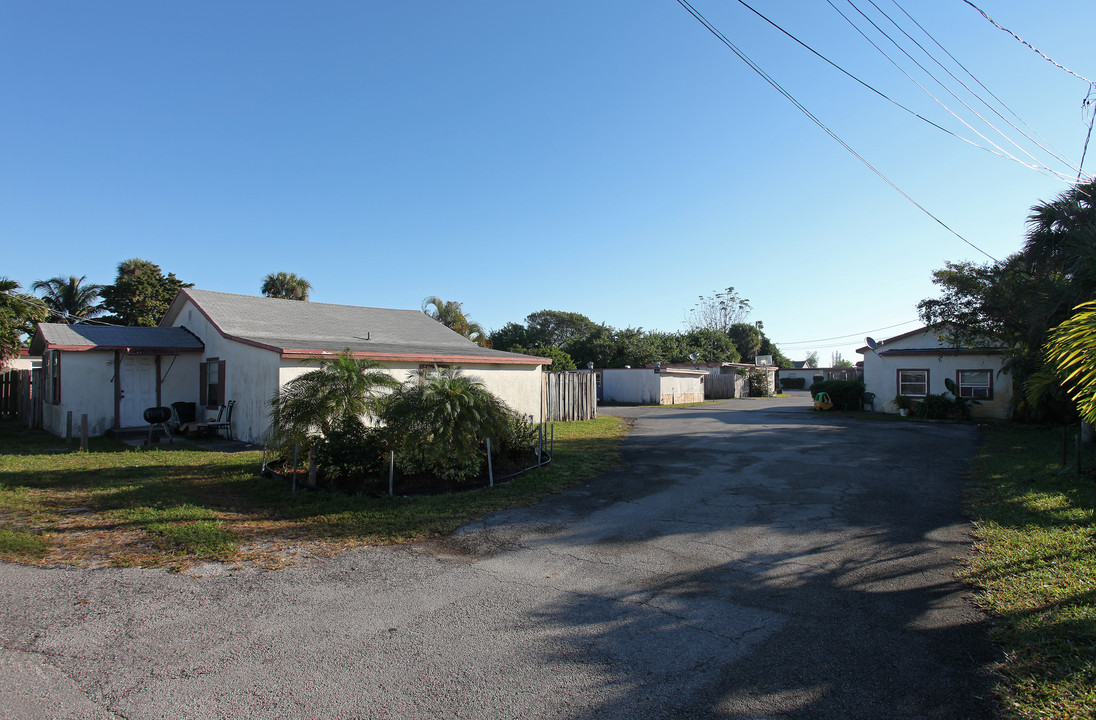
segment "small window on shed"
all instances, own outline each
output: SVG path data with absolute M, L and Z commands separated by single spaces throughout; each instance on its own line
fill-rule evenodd
M 898 394 L 903 396 L 914 397 L 925 397 L 928 393 L 928 370 L 900 370 L 898 373 Z

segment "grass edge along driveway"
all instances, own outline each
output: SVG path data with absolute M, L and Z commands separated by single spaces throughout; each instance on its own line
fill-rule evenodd
M 42 565 L 165 567 L 178 570 L 205 560 L 248 562 L 271 569 L 286 564 L 302 547 L 312 554 L 327 554 L 358 545 L 407 542 L 448 533 L 492 511 L 535 504 L 546 497 L 602 474 L 619 463 L 619 446 L 630 425 L 610 415 L 592 421 L 555 423 L 555 455 L 552 463 L 494 488 L 431 496 L 350 496 L 324 491 L 289 492 L 284 479 L 259 477 L 260 452 L 227 454 L 197 450 L 185 445 L 134 449 L 106 438 L 94 439 L 88 452 L 77 452 L 56 437 L 9 422 L 0 423 L 0 560 Z
M 1007 716 L 1018 718 L 1096 718 L 1096 482 L 1091 469 L 1079 478 L 1072 463 L 1062 468 L 1062 429 L 1006 425 L 986 428 L 984 443 L 974 464 L 967 504 L 974 524 L 975 546 L 963 578 L 978 590 L 974 601 L 994 619 L 991 636 L 1005 654 L 999 669 L 998 695 Z

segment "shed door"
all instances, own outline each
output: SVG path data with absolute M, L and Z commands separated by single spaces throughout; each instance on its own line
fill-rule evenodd
M 120 379 L 122 396 L 120 406 L 120 426 L 125 427 L 147 425 L 142 415 L 145 409 L 156 406 L 156 377 L 155 356 L 124 356 L 121 365 Z

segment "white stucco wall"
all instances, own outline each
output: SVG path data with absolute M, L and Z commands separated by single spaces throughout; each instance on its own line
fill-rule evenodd
M 635 368 L 637 369 L 606 369 L 602 371 L 602 401 L 610 403 L 660 404 L 661 399 L 659 377 L 653 369 Z
M 643 404 L 678 404 L 703 401 L 703 385 L 700 375 L 684 375 L 660 374 L 649 368 L 635 368 L 631 369 L 606 369 L 602 371 L 602 401 L 609 402 Z
M 66 437 L 68 411 L 73 413 L 73 436 L 79 438 L 82 414 L 88 414 L 89 436 L 100 436 L 113 427 L 114 415 L 114 386 L 112 382 L 114 371 L 114 351 L 86 351 L 82 352 L 63 352 L 61 360 L 61 402 L 55 405 L 47 403 L 43 405 L 43 428 L 60 437 Z M 49 384 L 49 378 L 43 378 L 43 384 Z
M 992 372 L 993 398 L 970 406 L 972 418 L 1009 419 L 1012 415 L 1014 393 L 1011 375 L 1000 372 L 1005 358 L 999 354 L 958 354 L 929 331 L 912 337 L 899 339 L 881 346 L 875 351 L 870 350 L 864 353 L 864 379 L 867 392 L 875 393 L 874 410 L 895 414 L 899 411 L 893 400 L 898 393 L 898 370 L 928 370 L 928 392 L 934 394 L 949 393 L 945 384 L 945 378 L 958 382 L 958 370 L 988 370 Z M 887 350 L 908 350 L 912 349 L 935 349 L 939 352 L 913 355 L 887 355 L 880 353 Z

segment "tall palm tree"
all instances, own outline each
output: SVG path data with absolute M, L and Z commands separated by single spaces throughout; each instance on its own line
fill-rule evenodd
M 378 362 L 365 358 L 356 358 L 348 349 L 333 358 L 321 360 L 319 369 L 301 375 L 286 383 L 271 401 L 272 415 L 271 438 L 273 446 L 291 449 L 294 442 L 300 442 L 307 447 L 316 438 L 332 434 L 341 424 L 372 414 L 377 408 L 377 404 L 384 391 L 399 387 L 399 383 Z
M 307 301 L 312 287 L 311 283 L 293 273 L 280 272 L 268 274 L 265 278 L 261 288 L 261 293 L 267 297 L 281 299 L 289 299 L 303 301 Z
M 102 315 L 106 312 L 99 304 L 102 285 L 85 283 L 86 276 L 65 278 L 57 276 L 49 279 L 36 281 L 32 286 L 32 290 L 41 293 L 42 302 L 55 313 L 57 321 L 65 323 L 76 323 Z
M 436 295 L 424 299 L 421 307 L 422 312 L 475 343 L 484 347 L 490 347 L 488 335 L 484 328 L 478 323 L 471 320 L 464 314 L 462 303 L 455 301 L 446 301 Z
M 1076 306 L 1074 315 L 1053 330 L 1046 348 L 1048 363 L 1056 373 L 1065 390 L 1076 403 L 1081 416 L 1090 423 L 1096 423 L 1096 300 Z

